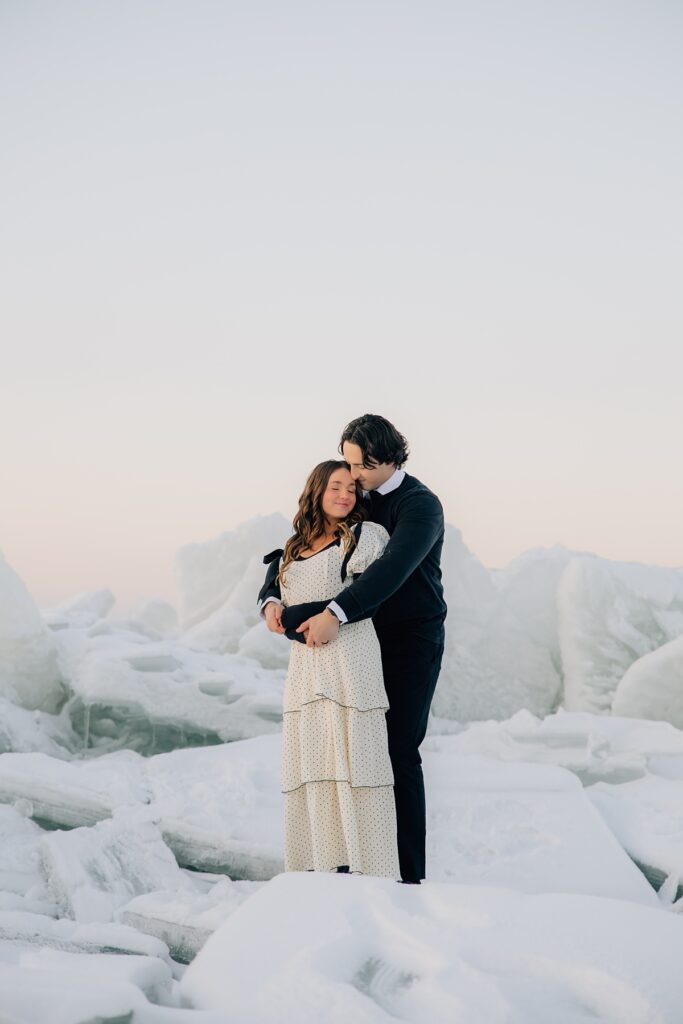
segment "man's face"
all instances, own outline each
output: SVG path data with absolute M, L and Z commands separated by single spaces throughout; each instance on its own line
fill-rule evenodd
M 367 491 L 371 491 L 380 486 L 394 474 L 396 467 L 391 463 L 379 463 L 373 462 L 370 467 L 364 465 L 362 449 L 357 445 L 345 440 L 342 447 L 344 460 L 349 464 L 352 477 L 359 482 L 362 488 Z

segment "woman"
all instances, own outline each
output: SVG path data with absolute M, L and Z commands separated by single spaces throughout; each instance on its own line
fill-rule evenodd
M 285 871 L 340 871 L 400 878 L 392 768 L 389 756 L 385 716 L 389 706 L 383 681 L 380 648 L 371 618 L 345 624 L 336 638 L 324 646 L 310 647 L 303 643 L 292 643 L 283 700 L 282 789 L 285 796 Z M 266 560 L 280 556 L 278 574 L 282 597 L 284 625 L 297 619 L 295 605 L 331 600 L 384 551 L 389 535 L 381 525 L 366 521 L 361 495 L 345 461 L 330 460 L 317 465 L 307 480 L 293 524 L 294 532 L 281 552 L 273 552 Z M 301 635 L 289 630 L 287 634 L 301 640 Z

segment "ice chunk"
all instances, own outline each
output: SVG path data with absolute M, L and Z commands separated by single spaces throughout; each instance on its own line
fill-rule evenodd
M 182 642 L 191 647 L 212 651 L 220 654 L 237 652 L 242 637 L 247 630 L 245 619 L 241 612 L 234 608 L 229 608 L 224 606 L 213 613 L 186 631 L 182 636 Z
M 683 728 L 683 636 L 680 636 L 634 662 L 626 671 L 617 688 L 612 705 L 613 713 L 629 717 L 668 721 L 679 728 Z
M 428 802 L 427 850 L 429 878 L 437 881 L 508 886 L 526 892 L 572 892 L 605 896 L 656 905 L 655 894 L 587 798 L 575 775 L 554 766 L 522 763 L 508 764 L 476 755 L 456 753 L 457 737 L 441 737 L 436 751 L 432 744 L 423 756 Z
M 185 872 L 180 870 L 172 854 L 163 841 L 159 830 L 151 821 L 128 824 L 115 819 L 97 823 L 94 827 L 52 832 L 43 837 L 40 844 L 41 855 L 50 893 L 59 903 L 65 915 L 82 922 L 111 921 L 115 910 L 129 902 L 134 896 L 160 889 L 196 892 Z
M 252 881 L 235 881 L 224 877 L 206 893 L 169 891 L 157 891 L 135 897 L 127 904 L 116 912 L 116 918 L 122 922 L 161 939 L 168 947 L 175 960 L 186 963 L 190 962 L 206 942 L 209 936 L 251 895 L 265 883 Z
M 251 1024 L 274 1024 L 291 1019 L 300 1024 L 317 1024 L 322 1019 L 344 1020 L 383 1021 L 558 1021 L 600 1020 L 603 1024 L 679 1024 L 683 989 L 683 975 L 678 966 L 683 920 L 679 915 L 625 901 L 574 894 L 525 894 L 502 888 L 452 884 L 397 885 L 393 880 L 328 873 L 290 872 L 277 876 L 241 905 L 209 940 L 181 978 L 180 991 L 194 1007 L 223 1012 Z
M 180 617 L 182 628 L 186 629 L 207 618 L 224 605 L 242 613 L 248 625 L 255 624 L 258 618 L 256 599 L 265 575 L 263 556 L 272 549 L 282 546 L 291 532 L 291 526 L 280 513 L 267 516 L 258 516 L 240 525 L 236 530 L 223 533 L 213 540 L 181 547 L 176 556 L 176 572 L 180 601 Z
M 18 798 L 25 801 L 31 816 L 52 825 L 71 827 L 93 824 L 99 820 L 110 817 L 117 807 L 128 804 L 144 804 L 150 800 L 150 792 L 145 780 L 144 759 L 133 751 L 123 750 L 86 761 L 61 761 L 40 753 L 5 753 L 0 755 L 0 802 L 10 802 Z
M 2 994 L 1 1014 L 3 1022 L 20 1024 L 120 1024 L 134 1020 L 148 1024 L 180 1024 L 187 1016 L 181 1011 L 163 1010 L 157 1003 L 175 1005 L 173 972 L 170 966 L 157 957 L 132 955 L 122 956 L 111 953 L 89 954 L 58 949 L 8 948 L 0 948 L 0 990 Z
M 119 922 L 95 923 L 83 923 L 64 918 L 56 920 L 42 914 L 12 910 L 0 912 L 0 961 L 14 955 L 17 950 L 37 950 L 46 947 L 77 953 L 119 952 L 160 958 L 170 965 L 171 961 L 167 946 L 154 936 L 144 934 L 131 927 Z
M 127 746 L 149 755 L 178 747 L 241 739 L 262 733 L 279 731 L 281 719 L 283 674 L 264 669 L 252 660 L 235 655 L 220 655 L 194 650 L 171 640 L 152 642 L 137 638 L 135 643 L 113 631 L 108 635 L 91 637 L 80 658 L 72 664 L 71 684 L 74 695 L 70 703 L 70 711 L 75 724 L 82 733 L 84 746 L 104 751 Z
M 623 675 L 633 662 L 683 633 L 683 570 L 652 567 L 630 563 L 607 562 L 591 555 L 574 558 L 568 565 L 561 578 L 558 589 L 559 629 L 564 679 L 564 706 L 569 710 L 583 710 L 606 713 L 610 711 L 615 691 Z
M 238 651 L 240 655 L 254 659 L 265 668 L 278 669 L 287 669 L 290 655 L 291 641 L 282 635 L 269 631 L 264 623 L 260 622 L 252 627 L 240 640 Z
M 147 775 L 153 796 L 152 808 L 166 841 L 173 851 L 179 863 L 228 874 L 235 879 L 266 880 L 283 869 L 283 799 L 280 786 L 281 737 L 279 733 L 214 747 L 178 750 L 156 756 L 147 763 Z
M 559 709 L 557 713 L 540 719 L 526 711 L 519 711 L 507 721 L 471 723 L 449 738 L 450 749 L 462 753 L 481 754 L 507 761 L 525 761 L 562 766 L 575 773 L 585 785 L 598 781 L 624 782 L 645 776 L 657 762 L 657 772 L 674 771 L 675 762 L 683 756 L 683 733 L 667 723 L 660 723 L 580 712 L 569 712 Z M 451 723 L 444 719 L 436 719 L 420 750 L 441 750 L 441 734 L 446 734 Z
M 173 634 L 177 629 L 178 617 L 176 609 L 168 602 L 154 598 L 148 598 L 137 603 L 131 611 L 131 618 L 134 622 L 138 622 L 161 635 Z
M 0 552 L 0 694 L 23 707 L 51 712 L 58 710 L 64 699 L 65 691 L 59 675 L 55 642 L 38 609 L 20 578 L 8 564 Z
M 67 758 L 82 745 L 82 740 L 74 730 L 67 712 L 63 707 L 58 715 L 52 715 L 47 712 L 21 708 L 0 696 L 0 753 L 11 751 L 41 751 L 54 757 Z
M 465 544 L 460 530 L 450 524 L 446 524 L 441 564 L 447 603 L 450 610 L 461 610 L 465 613 L 474 608 L 484 607 L 494 601 L 496 596 L 496 586 L 492 575 L 473 554 Z
M 145 759 L 131 751 L 120 751 L 87 760 L 64 763 L 39 754 L 0 754 L 0 797 L 1 801 L 24 800 L 27 812 L 48 824 L 70 826 L 89 825 L 114 815 L 132 825 L 147 820 L 157 823 L 164 839 L 180 863 L 241 878 L 263 880 L 282 870 L 282 795 L 280 789 L 280 761 L 281 737 L 279 733 L 224 745 L 182 749 Z
M 561 694 L 560 660 L 554 606 L 554 587 L 570 554 L 560 547 L 547 552 L 534 552 L 512 564 L 505 572 L 493 574 L 480 565 L 463 544 L 459 531 L 448 525 L 444 544 L 443 577 L 448 613 L 446 621 L 446 643 L 441 674 L 435 693 L 432 707 L 435 715 L 465 721 L 494 718 L 503 720 L 522 707 L 540 715 L 555 710 Z
M 48 893 L 42 868 L 39 847 L 44 832 L 21 812 L 22 807 L 19 801 L 17 806 L 0 806 L 0 910 L 21 910 L 57 916 L 58 908 Z
M 670 874 L 683 881 L 683 770 L 680 778 L 666 778 L 652 774 L 642 778 L 618 785 L 600 782 L 585 790 L 624 848 L 654 885 L 659 887 Z M 678 762 L 683 769 L 683 757 Z
M 99 620 L 107 617 L 115 603 L 115 597 L 112 591 L 106 588 L 82 591 L 62 604 L 42 610 L 43 617 L 54 630 L 69 627 L 89 627 Z

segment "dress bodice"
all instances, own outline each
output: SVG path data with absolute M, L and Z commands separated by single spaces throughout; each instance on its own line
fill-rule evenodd
M 284 586 L 281 580 L 280 590 L 282 603 L 287 607 L 302 603 L 333 600 L 340 592 L 352 583 L 354 574 L 360 573 L 381 554 L 389 538 L 387 531 L 381 525 L 364 521 L 357 545 L 348 561 L 346 579 L 342 580 L 341 571 L 346 552 L 342 542 L 338 540 L 311 555 L 291 562 L 284 571 Z

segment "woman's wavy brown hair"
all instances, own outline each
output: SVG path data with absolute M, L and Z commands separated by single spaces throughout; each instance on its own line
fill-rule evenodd
M 286 542 L 277 579 L 281 586 L 285 586 L 284 573 L 288 565 L 292 562 L 318 538 L 325 534 L 325 517 L 322 507 L 322 499 L 332 474 L 340 468 L 350 469 L 344 460 L 328 460 L 317 465 L 309 475 L 299 501 L 298 511 L 293 520 L 294 535 Z M 355 547 L 356 539 L 352 531 L 353 526 L 367 518 L 367 512 L 362 499 L 362 489 L 356 481 L 356 503 L 345 519 L 338 523 L 335 532 L 335 537 L 340 538 L 347 553 Z

